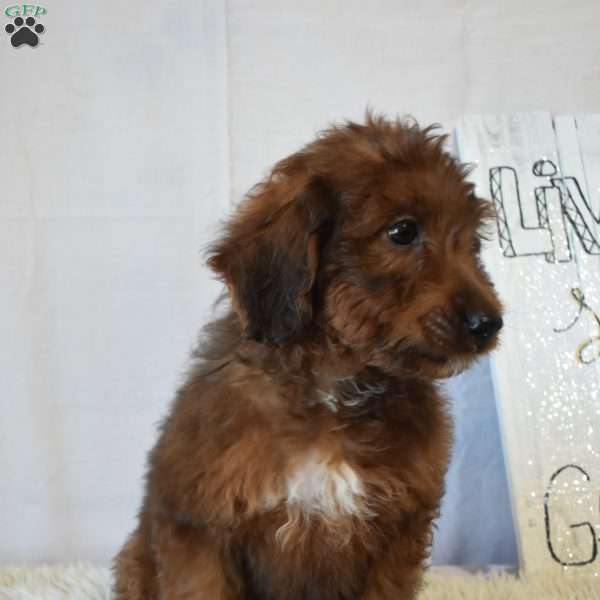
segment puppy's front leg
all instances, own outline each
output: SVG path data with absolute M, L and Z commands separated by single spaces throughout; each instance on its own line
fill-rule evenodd
M 155 524 L 154 534 L 159 580 L 160 596 L 161 600 L 240 600 L 242 596 L 239 578 L 232 570 L 231 565 L 226 565 L 217 547 L 210 542 L 207 534 L 191 526 L 162 520 Z
M 371 568 L 367 582 L 367 586 L 363 596 L 363 600 L 412 600 L 416 598 L 420 589 L 424 570 L 424 562 L 428 552 L 428 544 L 420 542 L 414 538 L 401 537 L 395 540 L 391 545 L 387 554 Z

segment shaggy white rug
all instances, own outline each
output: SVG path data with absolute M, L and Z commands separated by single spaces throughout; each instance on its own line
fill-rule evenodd
M 431 571 L 420 600 L 600 600 L 600 580 L 596 578 L 586 579 L 574 576 L 567 576 L 558 571 L 555 577 L 546 576 L 538 578 L 517 578 L 510 575 L 498 573 L 489 576 L 468 574 L 455 570 L 438 569 Z M 95 567 L 88 564 L 74 564 L 64 566 L 0 567 L 0 600 L 110 600 L 110 577 L 109 569 Z

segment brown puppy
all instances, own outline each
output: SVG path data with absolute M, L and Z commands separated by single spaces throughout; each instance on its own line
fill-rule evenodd
M 489 215 L 488 204 L 475 196 L 461 165 L 443 151 L 443 138 L 413 124 L 368 116 L 364 126 L 352 123 L 329 129 L 308 146 L 277 164 L 268 178 L 256 187 L 230 222 L 222 239 L 213 246 L 209 263 L 227 284 L 233 308 L 229 315 L 211 325 L 150 458 L 146 495 L 138 526 L 115 561 L 117 600 L 393 600 L 408 600 L 415 597 L 431 541 L 431 524 L 438 511 L 451 441 L 451 426 L 435 380 L 457 373 L 494 346 L 501 321 L 501 306 L 478 258 L 483 223 Z

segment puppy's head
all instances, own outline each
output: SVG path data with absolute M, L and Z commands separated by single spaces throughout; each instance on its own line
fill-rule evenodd
M 464 369 L 475 357 L 493 348 L 502 325 L 501 305 L 479 259 L 480 241 L 490 212 L 489 205 L 475 195 L 464 168 L 443 150 L 444 138 L 402 121 L 388 121 L 368 115 L 365 125 L 351 123 L 325 131 L 313 143 L 277 164 L 268 178 L 253 190 L 228 226 L 225 237 L 213 246 L 209 264 L 225 281 L 247 336 L 266 344 L 278 346 L 328 339 L 328 348 L 341 348 L 364 363 L 391 372 L 408 369 L 433 377 L 443 377 Z

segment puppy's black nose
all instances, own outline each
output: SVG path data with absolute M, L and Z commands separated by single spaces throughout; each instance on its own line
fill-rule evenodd
M 489 315 L 480 311 L 475 311 L 466 314 L 465 324 L 469 333 L 474 339 L 478 347 L 481 348 L 503 327 L 503 321 L 501 317 Z

